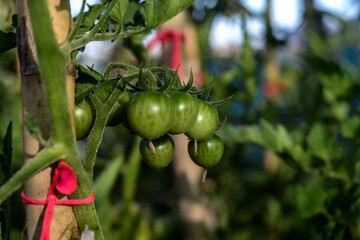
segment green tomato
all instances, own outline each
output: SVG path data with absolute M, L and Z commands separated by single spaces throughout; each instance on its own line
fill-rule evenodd
M 200 166 L 205 168 L 209 168 L 215 166 L 219 162 L 223 155 L 224 147 L 223 143 L 219 136 L 215 134 L 213 136 L 208 139 L 204 141 L 198 141 L 197 144 L 197 152 L 195 155 L 194 149 L 195 147 L 194 140 L 191 139 L 188 144 L 188 152 L 193 162 Z
M 95 119 L 95 110 L 90 99 L 87 98 L 75 106 L 75 120 L 76 138 L 77 140 L 81 140 L 87 137 L 89 134 L 93 126 Z
M 197 117 L 198 113 L 198 102 L 189 94 L 184 92 L 176 91 L 172 91 L 174 92 L 169 92 L 169 94 L 171 98 L 174 102 L 175 108 L 175 115 L 174 120 L 172 126 L 169 130 L 168 132 L 175 135 L 176 134 L 180 134 L 185 132 L 190 129 L 193 125 Z
M 145 163 L 150 167 L 158 169 L 166 167 L 172 160 L 174 155 L 175 147 L 174 141 L 173 140 L 169 134 L 166 134 L 161 137 L 151 141 L 154 146 L 156 153 L 154 155 L 149 145 L 149 140 L 142 139 L 140 143 L 140 153 Z
M 199 101 L 198 109 L 198 114 L 195 122 L 191 128 L 185 133 L 185 135 L 192 139 L 198 140 L 199 141 L 203 141 L 212 136 L 216 130 L 219 124 L 219 117 L 216 108 L 209 103 L 204 101 Z
M 170 97 L 162 92 L 156 91 L 146 91 L 139 93 L 132 98 L 128 106 L 127 113 L 128 124 L 134 133 L 148 140 L 150 140 L 158 138 L 165 134 L 171 127 L 174 119 L 175 111 L 174 104 Z

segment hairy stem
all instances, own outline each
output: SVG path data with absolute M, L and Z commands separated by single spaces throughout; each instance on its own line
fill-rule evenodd
M 72 129 L 68 98 L 63 96 L 67 93 L 66 86 L 66 70 L 67 56 L 63 55 L 59 48 L 55 38 L 49 13 L 46 0 L 39 0 L 36 4 L 29 0 L 28 1 L 29 11 L 32 24 L 39 65 L 49 106 L 50 116 L 53 125 L 52 140 L 55 142 L 62 142 L 67 145 L 71 144 L 76 145 L 75 138 L 73 132 L 67 130 Z M 49 53 L 51 53 L 51 57 L 49 57 Z
M 85 46 L 86 45 L 90 42 L 95 41 L 103 41 L 116 40 L 116 39 L 129 37 L 146 31 L 149 29 L 143 28 L 139 28 L 141 29 L 132 30 L 128 30 L 123 32 L 117 33 L 118 32 L 101 34 L 96 34 L 90 37 L 91 36 L 85 35 L 78 39 L 73 40 L 70 45 L 71 46 L 62 46 L 65 48 L 69 48 L 69 52 L 80 48 Z
M 110 74 L 113 70 L 118 68 L 128 70 L 138 70 L 138 68 L 134 66 L 128 64 L 122 63 L 109 63 L 105 70 L 103 75 L 104 77 L 104 79 L 108 79 Z
M 116 103 L 119 99 L 122 93 L 118 86 L 121 80 L 119 80 L 111 95 L 109 97 L 105 104 L 100 102 L 100 100 L 94 95 L 90 95 L 91 99 L 95 105 L 96 113 L 96 117 L 94 125 L 89 135 L 86 154 L 84 160 L 84 168 L 88 175 L 91 181 L 93 177 L 93 171 L 96 159 L 96 155 L 101 142 L 105 127 L 109 116 Z
M 84 18 L 84 11 L 86 3 L 86 0 L 82 0 L 82 4 L 80 12 L 77 19 L 75 23 L 75 25 L 73 29 L 70 33 L 68 37 L 68 41 L 72 41 L 76 35 Z

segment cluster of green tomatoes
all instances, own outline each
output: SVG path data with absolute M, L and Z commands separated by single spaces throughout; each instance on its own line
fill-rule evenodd
M 188 152 L 194 163 L 206 169 L 212 167 L 218 163 L 222 157 L 224 149 L 223 142 L 215 132 L 220 126 L 218 113 L 214 105 L 224 102 L 225 100 L 211 103 L 206 100 L 210 92 L 212 82 L 200 90 L 193 86 L 193 78 L 191 73 L 187 85 L 181 83 L 176 71 L 173 76 L 166 70 L 163 84 L 159 86 L 154 84 L 149 86 L 150 80 L 146 80 L 140 72 L 137 86 L 123 79 L 127 87 L 123 91 L 115 105 L 112 109 L 107 121 L 107 126 L 115 126 L 121 123 L 133 133 L 141 137 L 140 147 L 140 151 L 142 158 L 147 165 L 157 169 L 165 167 L 172 161 L 175 150 L 175 145 L 171 135 L 184 134 L 189 137 L 188 148 Z M 85 138 L 90 132 L 94 122 L 95 116 L 93 107 L 90 99 L 86 99 L 75 106 L 75 115 L 76 135 L 78 140 Z M 94 93 L 103 98 L 108 96 L 113 85 L 109 82 L 101 85 L 94 90 Z

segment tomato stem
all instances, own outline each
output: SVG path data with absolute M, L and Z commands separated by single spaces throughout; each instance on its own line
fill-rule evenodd
M 153 154 L 156 155 L 156 151 L 154 146 L 151 140 L 148 140 L 149 146 Z
M 197 154 L 197 140 L 194 140 L 194 156 L 198 155 Z
M 204 168 L 203 172 L 202 181 L 204 183 L 205 183 L 207 174 L 207 168 Z

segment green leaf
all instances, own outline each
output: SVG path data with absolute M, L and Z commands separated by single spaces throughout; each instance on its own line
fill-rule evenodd
M 11 49 L 16 47 L 16 34 L 12 32 L 6 33 L 0 30 L 0 53 L 6 52 L 7 51 Z
M 261 119 L 260 122 L 262 135 L 263 139 L 263 143 L 265 147 L 273 151 L 273 152 L 277 152 L 281 151 L 277 136 L 277 133 L 274 127 L 267 121 L 263 119 Z
M 167 0 L 147 0 L 143 5 L 141 10 L 141 14 L 143 15 L 146 22 L 146 27 L 149 29 L 153 28 L 161 24 L 170 19 L 191 5 L 196 0 L 171 0 L 173 1 Z
M 256 144 L 260 146 L 264 146 L 261 132 L 258 126 L 236 127 L 230 125 L 226 128 L 229 134 L 229 140 L 230 138 L 232 142 L 233 141 L 240 143 L 251 143 Z
M 352 117 L 354 118 L 349 118 L 342 122 L 341 125 L 341 132 L 344 137 L 349 138 L 354 138 L 359 135 L 360 129 L 360 119 L 356 117 Z
M 338 149 L 335 145 L 335 136 L 331 135 L 323 124 L 316 124 L 311 130 L 308 136 L 307 141 L 309 147 L 314 156 L 315 156 L 325 161 L 329 161 L 331 159 L 336 157 L 336 152 L 337 154 Z
M 117 0 L 117 2 L 110 13 L 110 15 L 109 15 L 113 20 L 117 22 L 121 25 L 123 25 L 123 20 L 124 16 L 129 4 L 129 0 Z
M 137 16 L 141 17 L 140 13 L 138 13 L 143 5 L 139 4 L 136 2 L 130 1 L 132 2 L 129 2 L 128 6 L 122 20 L 124 26 L 131 25 L 138 25 L 135 23 L 140 23 L 138 24 L 143 25 L 143 18 L 139 19 L 135 17 Z
M 287 151 L 293 160 L 297 162 L 296 163 L 302 166 L 302 167 L 306 167 L 308 164 L 310 160 L 310 156 L 311 154 L 303 149 L 302 146 L 298 145 L 296 145 L 291 148 L 287 150 Z
M 84 33 L 88 31 L 92 28 L 94 27 L 96 19 L 99 17 L 103 9 L 103 5 L 99 4 L 94 4 L 96 5 L 88 5 L 89 9 L 88 11 L 84 13 L 84 18 L 83 22 L 80 27 L 78 33 L 80 34 Z M 76 21 L 77 17 L 73 19 Z
M 305 218 L 308 218 L 321 213 L 326 213 L 325 203 L 326 197 L 327 199 L 327 194 L 324 189 L 309 184 L 304 186 L 292 186 L 288 188 L 288 193 L 293 203 L 296 207 L 301 216 Z
M 284 126 L 280 124 L 277 127 L 277 137 L 280 150 L 283 151 L 289 149 L 293 147 L 293 143 L 291 138 L 288 133 L 288 132 Z
M 124 161 L 124 159 L 122 155 L 120 155 L 113 160 L 112 160 L 110 164 L 107 165 L 107 166 L 100 174 L 96 179 L 93 187 L 96 197 L 95 203 L 98 205 L 102 205 L 100 204 L 107 199 L 109 195 L 111 190 L 114 186 L 116 180 L 119 174 Z

